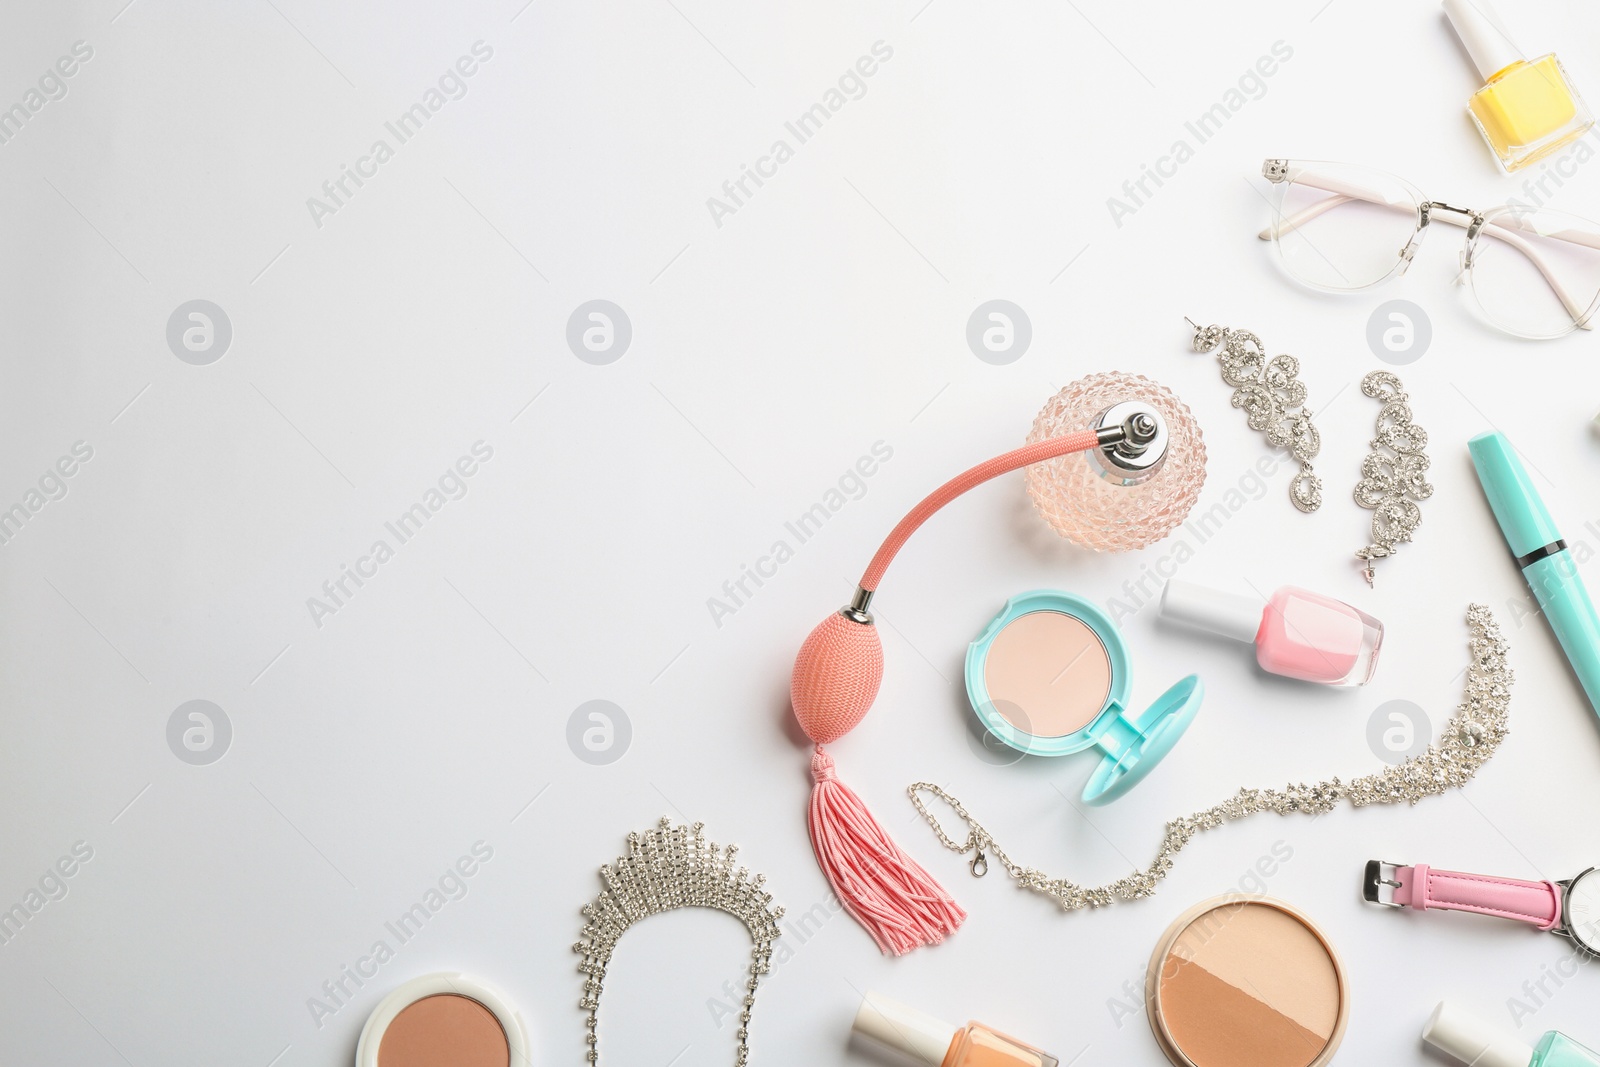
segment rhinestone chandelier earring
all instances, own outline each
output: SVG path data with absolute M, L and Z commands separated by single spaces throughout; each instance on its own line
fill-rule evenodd
M 1291 503 L 1304 514 L 1316 511 L 1322 503 L 1322 483 L 1311 463 L 1320 450 L 1320 435 L 1312 421 L 1312 411 L 1306 406 L 1307 388 L 1298 378 L 1299 361 L 1288 353 L 1268 358 L 1261 340 L 1251 332 L 1215 325 L 1203 327 L 1186 318 L 1193 330 L 1192 347 L 1195 352 L 1216 355 L 1224 382 L 1234 388 L 1230 404 L 1245 411 L 1250 428 L 1264 433 L 1270 446 L 1286 449 L 1300 465 L 1299 473 L 1288 486 Z
M 578 969 L 586 976 L 579 1006 L 587 1011 L 587 1062 L 598 1063 L 597 1014 L 607 967 L 618 940 L 634 923 L 654 914 L 685 907 L 702 907 L 722 911 L 740 920 L 749 929 L 754 945 L 739 1019 L 736 1067 L 745 1067 L 748 1060 L 748 1028 L 759 979 L 770 971 L 773 942 L 780 936 L 784 908 L 772 906 L 772 894 L 764 890 L 765 876 L 735 866 L 738 845 L 720 846 L 705 839 L 702 823 L 674 826 L 664 816 L 654 830 L 628 834 L 629 854 L 599 868 L 604 891 L 581 909 L 586 921 L 573 950 L 584 958 Z
M 1428 439 L 1426 431 L 1414 421 L 1408 395 L 1399 377 L 1387 371 L 1374 371 L 1362 378 L 1361 391 L 1381 404 L 1369 453 L 1364 459 L 1353 497 L 1360 506 L 1375 511 L 1371 521 L 1372 542 L 1354 554 L 1365 565 L 1362 572 L 1370 587 L 1374 580 L 1374 561 L 1394 555 L 1400 542 L 1411 541 L 1422 517 L 1418 504 L 1432 495 L 1435 488 L 1425 478 L 1431 462 L 1425 451 Z

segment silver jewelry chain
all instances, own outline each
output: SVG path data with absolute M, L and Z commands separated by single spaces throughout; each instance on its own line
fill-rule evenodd
M 1287 785 L 1283 790 L 1244 788 L 1220 805 L 1168 822 L 1156 858 L 1147 868 L 1100 887 L 1088 888 L 1063 878 L 1053 878 L 1013 860 L 954 796 L 934 783 L 918 782 L 907 788 L 911 801 L 946 849 L 961 854 L 976 853 L 968 866 L 976 878 L 985 875 L 991 853 L 1021 888 L 1052 898 L 1066 911 L 1107 906 L 1115 899 L 1134 900 L 1153 895 L 1159 882 L 1172 870 L 1175 855 L 1198 834 L 1260 812 L 1324 814 L 1345 800 L 1355 807 L 1377 804 L 1413 803 L 1465 784 L 1491 758 L 1508 732 L 1507 722 L 1513 674 L 1506 661 L 1507 645 L 1489 608 L 1475 603 L 1468 610 L 1470 661 L 1463 700 L 1437 740 L 1425 752 L 1379 772 L 1344 783 L 1338 777 L 1314 784 Z M 924 793 L 942 799 L 969 828 L 965 840 L 954 841 L 925 806 Z

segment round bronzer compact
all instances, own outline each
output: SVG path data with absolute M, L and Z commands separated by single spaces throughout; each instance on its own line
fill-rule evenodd
M 529 1067 L 529 1042 L 523 1020 L 502 995 L 485 983 L 460 973 L 442 972 L 416 978 L 395 989 L 375 1007 L 361 1034 L 356 1054 L 356 1067 Z
M 1152 957 L 1146 984 L 1146 1007 L 1155 1035 L 1167 1057 L 1179 1067 L 1322 1067 L 1332 1059 L 1342 1039 L 1348 1016 L 1349 1000 L 1344 970 L 1330 943 L 1309 918 L 1285 903 L 1264 898 L 1233 895 L 1208 900 L 1185 913 L 1165 932 Z
M 1113 622 L 1100 608 L 1082 597 L 1056 590 L 1036 590 L 1013 597 L 968 648 L 965 675 L 970 703 L 985 728 L 1008 746 L 1031 755 L 1060 756 L 1098 747 L 1104 755 L 1081 794 L 1087 804 L 1103 804 L 1121 795 L 1151 771 L 1180 738 L 1200 706 L 1204 687 L 1194 674 L 1179 681 L 1138 717 L 1127 712 L 1132 673 L 1126 648 Z

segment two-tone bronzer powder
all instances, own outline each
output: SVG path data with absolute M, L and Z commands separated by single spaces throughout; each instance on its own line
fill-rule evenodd
M 1180 1067 L 1320 1067 L 1331 1060 L 1343 1036 L 1350 1007 L 1343 968 L 1326 938 L 1308 918 L 1288 905 L 1269 899 L 1232 896 L 1210 900 L 1186 912 L 1165 932 L 1152 957 L 1146 987 L 1146 1007 L 1155 1035 L 1169 1059 Z

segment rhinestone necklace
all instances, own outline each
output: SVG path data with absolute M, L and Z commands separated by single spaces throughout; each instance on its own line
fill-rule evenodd
M 1283 790 L 1246 788 L 1214 807 L 1168 822 L 1156 858 L 1147 868 L 1098 888 L 1085 887 L 1013 861 L 955 797 L 931 782 L 917 782 L 907 789 L 913 804 L 946 848 L 959 854 L 976 853 L 968 866 L 976 878 L 987 872 L 990 853 L 1022 888 L 1054 899 L 1066 911 L 1107 906 L 1115 899 L 1133 900 L 1154 895 L 1158 882 L 1171 872 L 1175 856 L 1195 835 L 1260 812 L 1324 814 L 1346 799 L 1355 807 L 1418 801 L 1466 784 L 1493 755 L 1508 732 L 1507 719 L 1513 674 L 1506 662 L 1507 645 L 1489 608 L 1476 603 L 1467 610 L 1470 656 L 1464 697 L 1436 743 L 1420 755 L 1345 785 L 1338 777 L 1314 784 L 1287 785 Z M 923 793 L 944 800 L 970 829 L 964 841 L 954 841 L 924 805 Z
M 732 915 L 746 925 L 754 944 L 739 1020 L 736 1067 L 745 1067 L 748 1059 L 748 1028 L 759 978 L 770 971 L 773 942 L 782 934 L 783 907 L 772 907 L 772 894 L 764 890 L 765 876 L 735 866 L 738 845 L 722 847 L 705 839 L 701 822 L 673 827 L 664 816 L 654 830 L 628 834 L 629 854 L 598 870 L 605 887 L 597 898 L 580 909 L 586 921 L 573 949 L 584 958 L 578 969 L 586 975 L 580 1007 L 587 1011 L 587 1061 L 597 1063 L 597 1014 L 607 966 L 617 942 L 631 925 L 651 915 L 684 907 L 707 907 Z

